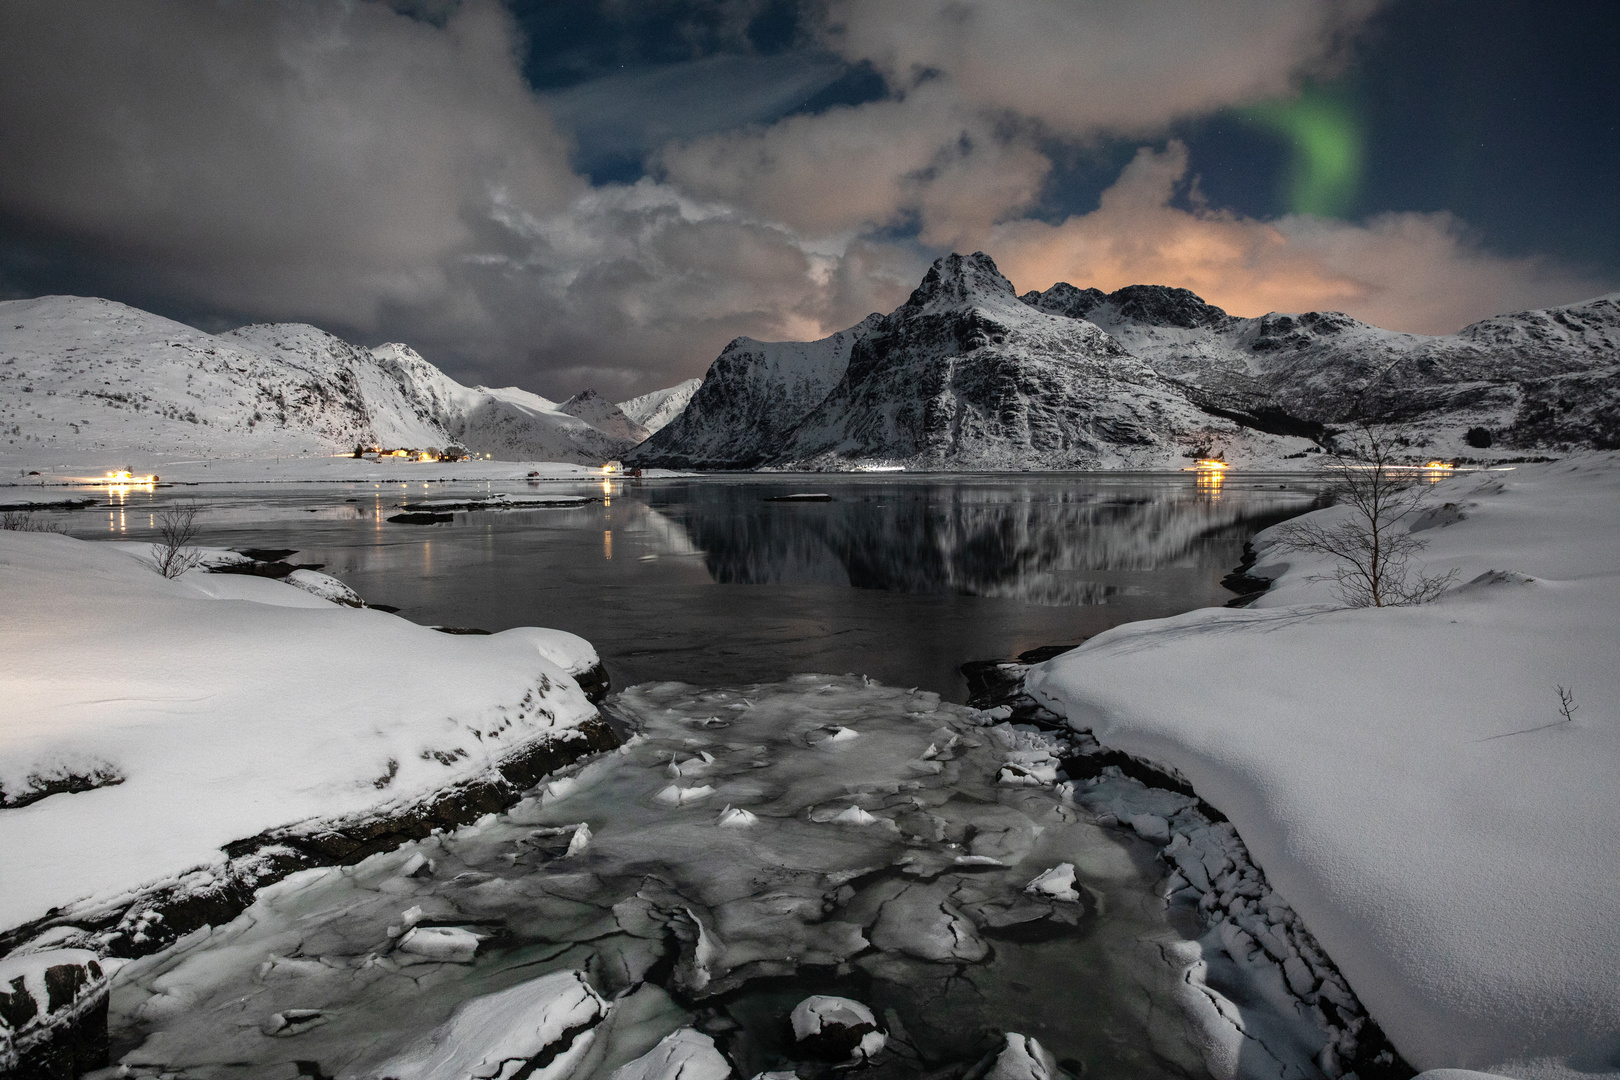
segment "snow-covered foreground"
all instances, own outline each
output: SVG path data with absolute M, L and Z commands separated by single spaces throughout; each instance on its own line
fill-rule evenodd
M 1268 534 L 1257 537 L 1258 576 L 1282 576 L 1249 610 L 1206 609 L 1175 618 L 1121 626 L 1032 671 L 1027 684 L 1036 696 L 1110 747 L 1176 769 L 1232 821 L 1269 879 L 1309 926 L 1399 1051 L 1417 1068 L 1483 1068 L 1520 1077 L 1616 1075 L 1620 1037 L 1620 789 L 1613 772 L 1620 753 L 1620 455 L 1607 455 L 1447 481 L 1432 491 L 1441 509 L 1424 518 L 1429 570 L 1458 569 L 1459 588 L 1423 607 L 1349 610 L 1333 606 L 1325 566 L 1298 555 L 1267 555 Z M 1561 715 L 1558 686 L 1573 694 L 1573 720 Z M 1236 918 L 1245 900 L 1228 892 L 1221 901 Z
M 270 887 L 239 917 L 123 967 L 112 990 L 112 1029 L 130 1076 L 219 1077 L 307 1074 L 362 1077 L 536 1075 L 558 1080 L 710 1080 L 787 1069 L 827 1078 L 835 1061 L 864 1055 L 877 1076 L 953 1075 L 996 1053 L 1004 1080 L 1063 1080 L 1079 1075 L 1186 1078 L 1219 1061 L 1222 1075 L 1320 1080 L 1313 1063 L 1325 1033 L 1281 988 L 1246 984 L 1212 937 L 1178 919 L 1147 887 L 1159 876 L 1151 843 L 1092 823 L 1054 783 L 1059 740 L 919 692 L 882 686 L 856 676 L 809 676 L 774 684 L 708 690 L 668 683 L 630 687 L 608 705 L 638 731 L 618 751 L 566 770 L 509 811 L 347 867 L 305 871 Z M 1152 802 L 1133 781 L 1113 779 L 1088 790 Z M 1231 997 L 1244 1000 L 1243 1019 L 1269 1046 L 1237 1031 Z
M 0 929 L 12 928 L 65 904 L 87 908 L 186 872 L 223 863 L 222 845 L 282 826 L 384 814 L 457 782 L 485 775 L 512 755 L 545 743 L 582 739 L 579 726 L 597 715 L 570 675 L 597 663 L 589 643 L 558 631 L 521 628 L 490 636 L 448 636 L 380 611 L 341 606 L 281 581 L 192 571 L 170 581 L 154 571 L 145 546 L 87 542 L 58 535 L 0 531 L 0 702 L 0 853 Z

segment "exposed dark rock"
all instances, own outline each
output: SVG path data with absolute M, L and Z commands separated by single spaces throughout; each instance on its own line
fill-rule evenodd
M 7 1080 L 69 1080 L 109 1064 L 108 1009 L 110 977 L 96 961 L 62 963 L 46 968 L 44 975 L 46 1001 L 35 1001 L 20 978 L 0 988 L 0 1024 L 17 1032 L 14 1037 L 0 1041 L 0 1075 Z
M 391 523 L 419 525 L 427 525 L 452 522 L 454 514 L 425 512 L 411 513 L 407 512 L 390 516 L 386 520 Z
M 283 561 L 289 556 L 296 553 L 298 549 L 248 548 L 231 549 L 255 562 L 273 563 Z

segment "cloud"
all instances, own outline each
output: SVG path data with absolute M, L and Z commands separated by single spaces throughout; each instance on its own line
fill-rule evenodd
M 446 261 L 466 250 L 495 193 L 540 211 L 565 207 L 584 186 L 567 167 L 567 145 L 519 76 L 508 17 L 493 0 L 468 0 L 441 27 L 407 18 L 380 4 L 177 3 L 131 0 L 112 5 L 46 0 L 16 0 L 0 16 L 0 144 L 17 149 L 0 156 L 0 209 L 23 228 L 73 241 L 82 239 L 177 290 L 226 306 L 357 324 L 373 322 L 381 305 L 429 299 L 442 289 Z
M 814 237 L 846 234 L 895 226 L 917 219 L 923 244 L 948 247 L 968 230 L 1033 203 L 1052 164 L 1032 146 L 1027 132 L 999 127 L 994 118 L 962 106 L 948 87 L 931 84 L 903 98 L 836 108 L 820 114 L 792 116 L 770 127 L 721 134 L 668 147 L 658 160 L 669 182 L 707 198 L 723 200 Z
M 543 100 L 554 121 L 577 141 L 576 161 L 588 171 L 604 166 L 639 165 L 647 155 L 667 143 L 775 120 L 796 108 L 842 76 L 846 65 L 831 53 L 813 52 L 770 56 L 721 54 L 686 63 L 662 65 L 597 79 L 545 95 Z
M 1270 311 L 1340 310 L 1382 327 L 1420 333 L 1449 333 L 1470 322 L 1508 310 L 1565 303 L 1607 291 L 1614 286 L 1536 259 L 1503 257 L 1484 250 L 1455 217 L 1444 212 L 1385 214 L 1359 224 L 1295 214 L 1267 223 L 1228 213 L 1178 209 L 1170 201 L 1189 173 L 1185 146 L 1172 141 L 1163 152 L 1143 147 L 1093 211 L 1053 225 L 1024 219 L 997 227 L 988 241 L 1002 269 L 1023 289 L 1045 289 L 1058 280 L 1109 291 L 1132 283 L 1184 286 L 1235 315 L 1254 316 Z
M 1343 47 L 1378 5 L 1378 0 L 1252 0 L 1221 4 L 1181 4 L 1152 0 L 1021 0 L 1016 4 L 979 0 L 831 0 L 823 35 L 828 44 L 850 59 L 871 61 L 898 85 L 908 86 L 931 73 L 945 76 L 966 103 L 1038 119 L 1054 133 L 1073 136 L 1153 133 L 1176 119 L 1291 93 L 1302 74 L 1327 72 L 1342 55 Z

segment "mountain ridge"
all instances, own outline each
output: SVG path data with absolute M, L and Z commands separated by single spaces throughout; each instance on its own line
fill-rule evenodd
M 473 453 L 515 460 L 548 460 L 592 464 L 623 456 L 637 440 L 597 427 L 537 394 L 515 388 L 464 387 L 405 345 L 393 343 L 366 350 L 308 324 L 253 324 L 215 335 L 115 302 L 94 298 L 54 296 L 0 302 L 0 453 L 38 458 L 93 455 L 119 465 L 123 456 L 195 454 L 199 457 L 309 456 L 351 453 L 357 445 L 432 449 L 458 444 Z M 601 399 L 607 417 L 619 408 Z
M 1223 453 L 1250 464 L 1297 458 L 1330 446 L 1334 430 L 1364 418 L 1393 425 L 1392 438 L 1445 457 L 1478 451 L 1479 431 L 1489 432 L 1500 450 L 1620 447 L 1620 293 L 1554 308 L 1492 316 L 1450 335 L 1426 336 L 1383 330 L 1339 312 L 1271 313 L 1255 318 L 1233 316 L 1183 288 L 1137 284 L 1109 293 L 1063 283 L 1019 296 L 988 254 L 939 258 L 904 304 L 887 315 L 874 315 L 847 331 L 849 352 L 836 381 L 826 363 L 809 376 L 784 361 L 842 338 L 838 334 L 814 343 L 733 341 L 716 361 L 700 407 L 630 454 L 637 464 L 708 468 L 1008 468 L 1181 467 L 1189 457 Z M 752 417 L 744 453 L 728 432 Z M 823 398 L 806 407 L 813 390 L 831 383 Z M 749 407 L 776 394 L 770 410 Z M 1030 322 L 1034 315 L 1068 324 Z

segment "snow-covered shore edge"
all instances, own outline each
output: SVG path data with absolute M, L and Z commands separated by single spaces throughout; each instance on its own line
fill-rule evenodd
M 157 952 L 206 926 L 225 924 L 250 905 L 259 890 L 302 869 L 345 864 L 504 810 L 550 773 L 620 741 L 594 706 L 606 689 L 599 658 L 586 641 L 558 631 L 522 628 L 491 635 L 449 635 L 364 606 L 336 580 L 299 570 L 285 580 L 193 569 L 171 580 L 156 572 L 148 545 L 79 541 L 58 534 L 0 531 L 0 590 L 7 602 L 0 628 L 0 692 L 10 714 L 0 729 L 0 849 L 8 854 L 0 887 L 0 1075 L 73 1075 L 105 1058 L 106 987 L 121 960 Z
M 1620 870 L 1610 858 L 1620 803 L 1601 766 L 1620 749 L 1620 683 L 1611 660 L 1620 632 L 1620 455 L 1608 454 L 1446 482 L 1432 492 L 1439 512 L 1419 521 L 1433 542 L 1423 558 L 1434 571 L 1456 569 L 1463 586 L 1423 608 L 1351 610 L 1333 604 L 1324 565 L 1267 551 L 1275 537 L 1258 535 L 1255 574 L 1275 583 L 1249 610 L 1212 609 L 1117 628 L 1028 672 L 1026 690 L 1111 752 L 1154 764 L 1228 815 L 1257 873 L 1213 872 L 1195 837 L 1201 825 L 1162 832 L 1173 892 L 1190 888 L 1224 933 L 1219 944 L 1234 964 L 1273 967 L 1308 1009 L 1328 998 L 1328 980 L 1298 942 L 1264 936 L 1291 922 L 1273 918 L 1272 885 L 1310 930 L 1400 1053 L 1418 1069 L 1466 1068 L 1526 1078 L 1615 1075 L 1620 1009 L 1610 992 L 1620 957 Z M 1586 713 L 1569 722 L 1556 715 L 1553 688 L 1573 688 Z

